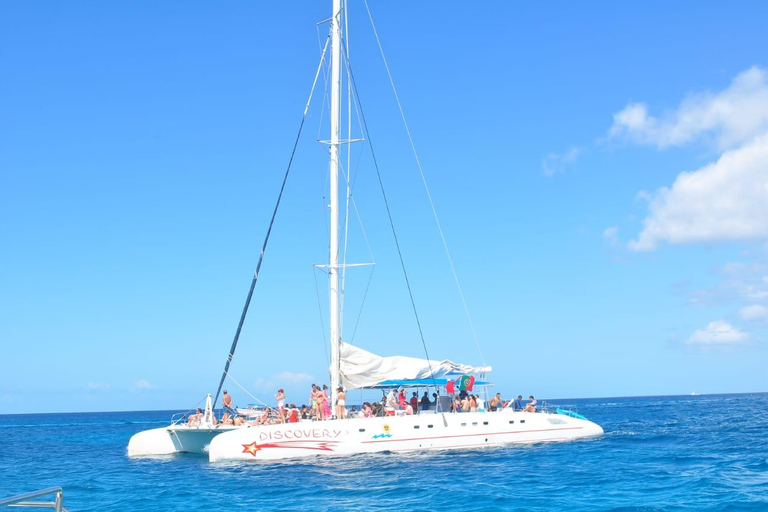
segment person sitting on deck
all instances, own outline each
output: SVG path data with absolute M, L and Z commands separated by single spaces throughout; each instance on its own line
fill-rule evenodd
M 537 412 L 537 402 L 533 396 L 531 395 L 529 398 L 529 402 L 526 406 L 524 410 L 526 412 Z
M 201 408 L 197 408 L 196 413 L 190 415 L 188 421 L 188 426 L 195 426 L 199 424 L 203 418 L 204 414 Z
M 370 418 L 374 416 L 373 410 L 370 403 L 368 402 L 364 402 L 362 410 L 363 417 L 368 418 Z
M 513 410 L 519 411 L 524 409 L 523 405 L 522 404 L 522 395 L 518 395 L 517 399 L 514 400 L 513 405 Z

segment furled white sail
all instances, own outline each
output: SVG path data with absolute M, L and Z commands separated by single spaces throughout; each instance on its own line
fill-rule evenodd
M 482 375 L 492 370 L 490 366 L 475 367 L 446 360 L 438 361 L 401 356 L 382 357 L 347 343 L 340 342 L 340 373 L 342 386 L 348 389 L 354 389 L 374 386 L 381 382 L 391 380 L 406 380 L 440 378 L 450 375 L 471 374 Z

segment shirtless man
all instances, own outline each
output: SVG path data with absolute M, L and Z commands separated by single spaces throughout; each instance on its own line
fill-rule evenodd
M 204 416 L 204 414 L 201 408 L 197 408 L 197 409 L 196 413 L 190 415 L 189 418 L 188 422 L 188 426 L 192 427 L 193 426 L 197 426 L 197 425 Z
M 231 395 L 228 394 L 227 390 L 224 390 L 222 399 L 222 403 L 224 411 L 229 413 L 231 417 L 236 417 L 236 412 L 231 408 L 232 400 Z
M 500 393 L 498 393 L 490 400 L 489 407 L 490 411 L 493 412 L 497 411 L 499 407 L 502 402 Z

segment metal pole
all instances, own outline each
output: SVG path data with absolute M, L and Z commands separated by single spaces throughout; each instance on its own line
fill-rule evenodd
M 342 13 L 341 0 L 333 0 L 333 11 L 331 21 L 331 53 L 330 144 L 330 204 L 329 269 L 329 298 L 331 361 L 331 404 L 335 406 L 337 397 L 337 389 L 339 385 L 339 298 L 338 257 L 339 253 L 338 226 L 339 222 L 338 199 L 338 182 L 340 125 L 341 75 L 341 32 L 340 25 Z

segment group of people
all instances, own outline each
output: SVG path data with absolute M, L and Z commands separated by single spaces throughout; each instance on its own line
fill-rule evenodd
M 371 417 L 391 415 L 396 411 L 404 411 L 404 415 L 414 415 L 420 410 L 427 410 L 438 403 L 438 393 L 431 394 L 434 400 L 430 400 L 427 390 L 419 400 L 418 392 L 413 392 L 409 400 L 404 388 L 391 390 L 383 396 L 380 402 L 364 402 L 359 412 L 353 406 L 348 412 L 346 406 L 346 394 L 342 387 L 337 388 L 337 396 L 333 411 L 331 410 L 328 386 L 312 384 L 309 400 L 310 406 L 303 405 L 299 408 L 296 404 L 287 404 L 284 389 L 280 388 L 275 395 L 276 407 L 265 407 L 250 421 L 237 413 L 232 407 L 232 398 L 225 389 L 222 398 L 223 414 L 219 421 L 213 413 L 211 420 L 215 426 L 228 425 L 241 426 L 246 424 L 257 425 L 280 423 L 290 423 L 306 420 L 344 419 L 348 417 Z M 498 392 L 488 401 L 488 411 L 494 412 L 509 408 L 516 411 L 537 412 L 538 401 L 531 395 L 525 405 L 521 394 L 514 400 L 504 401 Z M 451 412 L 485 412 L 486 402 L 477 395 L 461 391 L 451 402 Z M 197 408 L 196 412 L 188 416 L 188 426 L 199 425 L 205 417 L 203 409 Z
M 537 412 L 538 403 L 536 399 L 531 395 L 527 404 L 523 405 L 523 398 L 521 394 L 515 399 L 504 402 L 501 398 L 501 394 L 497 393 L 494 397 L 492 397 L 489 403 L 489 410 L 493 412 L 511 407 L 514 411 L 533 412 Z

